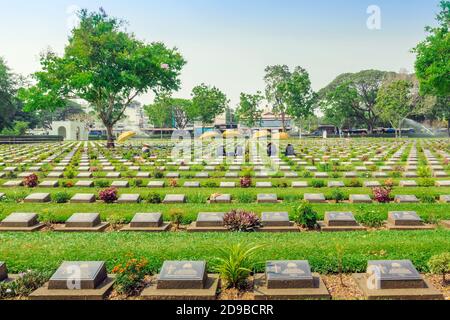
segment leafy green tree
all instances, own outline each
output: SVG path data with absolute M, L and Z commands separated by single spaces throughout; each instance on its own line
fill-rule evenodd
M 108 16 L 103 9 L 98 12 L 79 11 L 80 25 L 73 30 L 62 57 L 57 56 L 54 52 L 48 52 L 41 57 L 42 71 L 34 73 L 36 85 L 20 92 L 20 97 L 24 102 L 27 110 L 54 109 L 64 107 L 66 98 L 79 98 L 89 102 L 107 130 L 108 147 L 114 147 L 113 126 L 124 117 L 125 110 L 134 100 L 138 96 L 152 90 L 157 96 L 160 92 L 178 90 L 180 83 L 178 77 L 185 61 L 176 49 L 169 49 L 162 43 L 155 43 L 147 44 L 136 39 L 134 35 L 125 31 L 123 21 Z
M 20 110 L 20 104 L 16 97 L 17 90 L 21 82 L 20 77 L 13 73 L 6 64 L 3 58 L 0 57 L 0 131 L 4 128 L 11 128 L 13 125 L 14 118 L 18 110 Z
M 300 122 L 312 115 L 314 111 L 316 99 L 316 95 L 311 88 L 311 83 L 308 72 L 301 67 L 296 67 L 292 73 L 287 65 L 276 65 L 265 68 L 266 96 L 267 100 L 272 104 L 274 113 L 281 116 L 283 131 L 286 131 L 286 114 Z
M 195 116 L 195 112 L 192 101 L 188 99 L 172 98 L 170 102 L 171 106 L 171 113 L 176 129 L 185 129 L 188 124 L 192 121 Z
M 301 129 L 304 120 L 313 115 L 316 107 L 317 95 L 311 88 L 311 83 L 308 72 L 304 69 L 300 67 L 297 67 L 292 74 L 286 85 L 287 107 L 287 112 L 299 125 L 301 136 Z
M 224 93 L 217 88 L 213 86 L 208 86 L 205 84 L 201 84 L 201 85 L 194 87 L 192 91 L 192 115 L 202 121 L 203 125 L 208 124 L 214 122 L 215 117 L 225 112 L 228 105 L 229 101 Z
M 29 128 L 29 124 L 28 122 L 20 121 L 14 121 L 12 128 L 5 128 L 1 131 L 1 135 L 12 136 L 24 136 Z
M 192 100 L 175 98 L 165 95 L 161 95 L 155 99 L 153 104 L 145 106 L 144 108 L 148 116 L 151 123 L 157 127 L 162 128 L 167 127 L 180 129 L 184 129 L 192 119 L 193 115 Z
M 426 39 L 417 45 L 413 50 L 417 55 L 415 66 L 416 74 L 420 82 L 420 91 L 422 95 L 428 94 L 443 97 L 450 95 L 450 35 L 449 31 L 450 21 L 450 1 L 444 0 L 440 2 L 441 10 L 436 19 L 439 25 L 435 27 L 426 26 L 426 30 L 429 34 Z
M 251 94 L 241 93 L 240 96 L 240 101 L 238 106 L 236 110 L 236 117 L 238 122 L 243 124 L 249 127 L 254 127 L 260 124 L 261 118 L 262 113 L 260 108 L 262 102 L 264 98 L 259 91 L 255 94 Z
M 417 107 L 423 100 L 418 94 L 418 86 L 416 86 L 417 90 L 415 90 L 414 84 L 411 80 L 405 79 L 395 79 L 384 84 L 380 89 L 378 93 L 377 100 L 376 109 L 382 120 L 389 122 L 396 131 L 396 137 L 401 135 L 402 125 L 406 119 L 408 117 L 417 111 Z
M 329 99 L 339 99 L 334 107 L 342 108 L 341 112 L 347 113 L 349 119 L 354 118 L 366 125 L 370 134 L 380 120 L 375 108 L 378 91 L 387 77 L 396 73 L 374 70 L 365 70 L 357 73 L 346 73 L 339 76 L 323 89 L 319 91 L 319 96 L 321 100 L 325 99 L 329 102 L 333 102 Z
M 360 104 L 360 100 L 356 89 L 350 86 L 348 82 L 339 85 L 333 90 L 327 93 L 326 97 L 320 100 L 320 107 L 324 115 L 324 120 L 328 123 L 336 126 L 341 133 L 345 123 L 356 123 L 349 120 L 352 119 L 361 118 L 363 115 L 359 108 Z
M 158 128 L 164 128 L 171 127 L 171 106 L 168 100 L 171 99 L 166 97 L 157 97 L 153 104 L 144 106 L 144 109 L 149 118 L 151 124 Z M 161 133 L 162 136 L 162 130 Z
M 284 65 L 275 65 L 266 67 L 265 71 L 265 75 L 264 79 L 266 83 L 266 97 L 267 101 L 272 104 L 272 108 L 273 112 L 281 117 L 282 126 L 284 131 L 286 131 L 286 127 L 287 103 L 287 85 L 290 79 L 291 75 L 290 71 L 288 66 Z

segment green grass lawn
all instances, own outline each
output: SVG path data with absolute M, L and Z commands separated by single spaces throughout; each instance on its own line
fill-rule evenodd
M 202 233 L 198 234 L 176 233 L 147 234 L 143 233 L 100 233 L 96 234 L 78 233 L 65 234 L 48 232 L 32 233 L 0 233 L 0 260 L 5 261 L 11 273 L 34 269 L 45 271 L 54 271 L 62 261 L 106 260 L 110 271 L 116 263 L 128 261 L 129 255 L 149 259 L 149 272 L 157 272 L 164 260 L 207 260 L 211 269 L 218 250 L 229 244 L 241 242 L 264 245 L 257 257 L 259 261 L 286 259 L 308 259 L 314 271 L 322 273 L 330 273 L 337 272 L 338 268 L 336 245 L 340 244 L 344 249 L 344 272 L 361 272 L 365 270 L 368 260 L 399 259 L 411 259 L 420 271 L 427 271 L 426 264 L 430 257 L 450 250 L 450 231 L 440 229 L 433 231 L 420 231 L 398 232 L 389 231 L 324 233 L 313 232 L 289 234 L 245 233 Z M 257 271 L 264 270 L 262 264 Z

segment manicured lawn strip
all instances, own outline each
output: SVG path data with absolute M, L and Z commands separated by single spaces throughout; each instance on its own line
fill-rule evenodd
M 294 209 L 299 203 L 257 204 L 177 204 L 173 205 L 159 204 L 149 204 L 145 203 L 137 204 L 106 204 L 98 202 L 94 204 L 74 204 L 68 203 L 64 204 L 48 203 L 50 204 L 28 203 L 0 203 L 0 221 L 13 212 L 30 212 L 37 213 L 41 221 L 46 222 L 60 223 L 64 222 L 74 213 L 100 213 L 102 220 L 106 220 L 111 219 L 119 222 L 128 223 L 136 213 L 162 212 L 166 221 L 170 221 L 169 211 L 174 208 L 181 209 L 184 213 L 183 225 L 196 220 L 198 212 L 227 212 L 233 209 L 244 209 L 258 213 L 288 211 L 293 219 Z M 446 204 L 397 204 L 393 203 L 387 204 L 359 204 L 342 203 L 338 204 L 313 204 L 314 209 L 318 212 L 320 219 L 323 219 L 325 212 L 332 211 L 352 211 L 357 219 L 367 212 L 372 211 L 380 218 L 387 219 L 388 211 L 415 211 L 424 219 L 433 218 L 441 220 L 450 220 L 450 206 Z
M 368 260 L 389 259 L 411 259 L 420 271 L 427 271 L 426 263 L 431 256 L 450 250 L 450 231 L 440 229 L 435 231 L 391 232 L 387 231 L 340 233 L 305 233 L 293 234 L 231 233 L 220 234 L 212 233 L 197 234 L 177 233 L 149 234 L 135 233 L 65 234 L 48 232 L 31 234 L 21 233 L 0 233 L 0 260 L 6 261 L 10 272 L 20 272 L 30 269 L 36 269 L 44 271 L 54 271 L 62 261 L 73 261 L 106 260 L 110 271 L 118 262 L 127 262 L 130 254 L 136 257 L 144 257 L 149 259 L 149 272 L 157 272 L 165 260 L 207 260 L 211 269 L 217 250 L 225 245 L 240 242 L 264 245 L 256 257 L 259 261 L 291 259 L 309 259 L 314 271 L 322 273 L 336 273 L 338 268 L 336 245 L 341 244 L 345 251 L 343 261 L 344 272 L 364 272 Z M 263 271 L 263 264 L 257 270 Z

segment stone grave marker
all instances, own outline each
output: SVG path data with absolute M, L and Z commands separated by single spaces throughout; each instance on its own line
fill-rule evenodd
M 33 213 L 12 213 L 3 220 L 1 221 L 0 226 L 0 231 L 35 231 L 41 229 L 44 225 L 39 223 L 37 214 Z
M 165 184 L 165 182 L 163 181 L 150 181 L 147 186 L 149 188 L 163 188 Z
M 189 289 L 204 289 L 207 281 L 206 262 L 202 261 L 165 261 L 158 277 L 157 285 L 157 289 L 176 289 L 180 290 Z
M 269 261 L 266 265 L 266 273 L 267 289 L 283 289 L 306 288 L 314 288 L 314 281 L 308 261 Z
M 43 203 L 50 202 L 51 198 L 49 193 L 33 193 L 29 195 L 24 199 L 25 204 L 26 203 Z
M 277 195 L 275 194 L 258 194 L 257 197 L 257 202 L 260 203 L 277 203 L 278 201 Z
M 261 221 L 264 227 L 282 227 L 291 226 L 291 223 L 289 219 L 289 215 L 288 212 L 263 212 L 261 215 Z
M 79 180 L 81 181 L 77 181 L 75 185 L 76 187 L 89 188 L 94 187 L 94 181 L 90 180 Z
M 350 212 L 326 212 L 325 215 L 325 224 L 329 226 L 335 226 L 339 227 L 348 226 L 358 226 L 358 224 L 355 219 L 353 214 Z
M 304 200 L 309 202 L 312 203 L 322 203 L 326 202 L 326 200 L 324 194 L 313 194 L 308 193 L 304 194 Z
M 353 194 L 349 196 L 350 203 L 372 203 L 372 200 L 370 196 L 368 195 L 357 195 Z
M 424 282 L 422 277 L 413 265 L 411 261 L 407 260 L 383 260 L 379 261 L 368 261 L 368 270 L 367 274 L 370 276 L 374 276 L 378 289 L 395 289 L 418 288 L 424 288 Z
M 92 290 L 97 288 L 107 277 L 106 267 L 104 262 L 63 262 L 62 264 L 50 279 L 48 286 L 48 290 Z
M 117 199 L 117 203 L 122 204 L 126 204 L 139 203 L 141 200 L 141 196 L 138 194 L 121 194 L 118 200 Z
M 418 203 L 419 201 L 419 199 L 414 195 L 396 195 L 394 201 L 398 203 Z
M 38 187 L 49 188 L 55 188 L 59 186 L 59 182 L 57 181 L 44 181 L 38 185 L 40 186 Z
M 419 226 L 423 225 L 423 223 L 422 219 L 418 216 L 416 212 L 412 211 L 396 211 L 394 212 L 389 212 L 388 217 L 388 221 L 391 225 L 398 226 Z
M 8 278 L 8 275 L 6 265 L 5 263 L 0 261 L 0 282 Z
M 169 195 L 166 195 L 163 201 L 163 203 L 168 204 L 186 203 L 186 196 L 183 194 L 173 194 Z
M 215 212 L 211 213 L 199 213 L 197 218 L 196 225 L 198 227 L 222 227 L 224 223 L 224 221 L 223 223 L 225 213 Z
M 94 203 L 96 200 L 96 198 L 94 194 L 87 194 L 77 193 L 71 198 L 70 202 L 73 203 Z
M 129 182 L 127 181 L 113 181 L 111 185 L 111 187 L 116 188 L 129 188 Z

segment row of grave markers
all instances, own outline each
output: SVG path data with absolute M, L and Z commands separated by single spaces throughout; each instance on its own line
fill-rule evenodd
M 443 294 L 421 275 L 409 260 L 380 260 L 368 262 L 366 274 L 353 274 L 354 279 L 366 298 L 371 299 L 443 299 Z M 294 260 L 290 261 L 267 261 L 265 268 L 265 274 L 254 274 L 254 299 L 259 300 L 288 299 L 331 299 L 331 295 L 320 275 L 312 272 L 309 262 L 305 260 Z M 142 292 L 140 298 L 154 300 L 212 300 L 217 298 L 220 280 L 219 275 L 215 274 L 208 274 L 206 261 L 165 261 L 160 272 Z M 99 261 L 85 262 L 63 262 L 47 283 L 32 293 L 28 298 L 36 300 L 90 300 L 96 300 L 105 299 L 114 287 L 114 275 L 108 275 L 105 262 Z M 5 263 L 0 262 L 0 281 L 15 281 L 18 276 L 8 274 Z
M 99 213 L 75 213 L 63 224 L 53 226 L 53 231 L 68 232 L 102 232 L 109 227 L 109 223 L 101 221 Z M 45 224 L 39 222 L 37 213 L 13 213 L 0 222 L 0 231 L 9 232 L 31 232 L 40 230 L 45 227 Z M 171 223 L 163 221 L 163 217 L 161 213 L 137 213 L 128 225 L 124 226 L 120 231 L 159 232 L 169 231 L 171 227 Z M 386 228 L 390 230 L 430 230 L 436 228 L 436 225 L 425 224 L 418 214 L 413 211 L 395 211 L 389 213 Z M 355 218 L 352 212 L 326 212 L 324 221 L 318 221 L 321 231 L 363 231 L 367 229 L 360 225 Z M 261 215 L 261 226 L 255 231 L 278 232 L 300 232 L 300 227 L 290 220 L 288 212 L 263 212 Z M 202 212 L 197 215 L 197 220 L 187 227 L 187 232 L 224 232 L 228 230 L 224 222 L 225 213 L 219 212 Z M 442 226 L 450 228 L 450 221 L 443 221 Z

